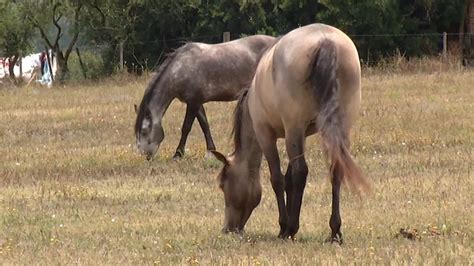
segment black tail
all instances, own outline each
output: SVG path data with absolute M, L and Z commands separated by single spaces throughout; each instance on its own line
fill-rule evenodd
M 344 180 L 348 182 L 351 187 L 357 190 L 361 188 L 366 190 L 370 189 L 370 185 L 357 166 L 349 152 L 349 138 L 348 140 L 349 129 L 345 123 L 339 100 L 340 91 L 339 84 L 337 79 L 338 61 L 337 47 L 333 41 L 326 39 L 320 42 L 319 46 L 315 51 L 314 60 L 312 64 L 311 84 L 315 97 L 318 101 L 319 113 L 317 120 L 318 128 L 323 140 L 325 149 L 331 161 L 331 177 L 334 170 L 335 163 L 339 163 L 344 170 Z

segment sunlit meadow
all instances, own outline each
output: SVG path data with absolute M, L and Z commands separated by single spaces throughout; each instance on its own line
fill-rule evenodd
M 172 104 L 164 119 L 165 139 L 157 157 L 150 163 L 137 154 L 134 145 L 133 125 L 135 118 L 133 104 L 140 101 L 149 78 L 119 78 L 90 84 L 59 86 L 49 89 L 36 86 L 0 89 L 0 263 L 41 264 L 249 264 L 253 265 L 314 264 L 473 264 L 474 194 L 473 160 L 474 114 L 474 70 L 450 70 L 443 71 L 403 72 L 367 71 L 363 78 L 363 104 L 360 118 L 352 133 L 352 150 L 363 171 L 373 181 L 373 193 L 360 198 L 344 189 L 341 207 L 345 242 L 341 247 L 324 242 L 330 233 L 329 224 L 331 197 L 327 166 L 321 151 L 318 136 L 308 138 L 306 146 L 310 171 L 303 204 L 300 230 L 295 241 L 278 240 L 277 207 L 266 164 L 262 168 L 263 199 L 250 219 L 243 236 L 220 234 L 223 221 L 223 195 L 217 185 L 216 178 L 221 166 L 217 160 L 205 157 L 205 143 L 199 127 L 195 124 L 189 138 L 185 157 L 177 162 L 171 158 L 178 142 L 185 106 L 177 101 Z M 234 103 L 208 103 L 206 109 L 214 139 L 219 150 L 225 153 L 232 153 L 231 120 Z M 284 167 L 288 161 L 280 144 Z

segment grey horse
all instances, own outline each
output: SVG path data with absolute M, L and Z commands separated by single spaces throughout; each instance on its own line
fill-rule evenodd
M 208 152 L 215 149 L 203 104 L 210 101 L 232 101 L 237 99 L 242 89 L 249 87 L 259 60 L 263 52 L 276 41 L 274 37 L 260 35 L 255 35 L 224 43 L 214 45 L 194 42 L 189 42 L 170 54 L 160 66 L 157 73 L 149 83 L 139 107 L 136 108 L 137 114 L 135 129 L 137 148 L 149 160 L 154 156 L 164 138 L 164 132 L 161 121 L 171 102 L 176 98 L 187 104 L 185 118 L 181 130 L 182 135 L 174 157 L 178 158 L 184 156 L 186 140 L 195 118 L 197 118 L 205 137 Z

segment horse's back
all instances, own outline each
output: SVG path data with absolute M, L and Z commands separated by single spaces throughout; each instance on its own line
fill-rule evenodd
M 257 64 L 263 50 L 274 42 L 274 37 L 261 35 L 257 35 L 219 44 L 189 43 L 183 46 L 179 56 L 174 64 L 172 71 L 174 77 L 176 81 L 175 84 L 179 90 L 179 99 L 186 102 L 196 100 L 204 102 L 211 101 L 227 101 L 236 99 L 239 93 L 244 87 L 248 87 L 253 76 Z
M 347 89 L 353 89 L 351 85 L 360 83 L 360 66 L 359 59 L 356 47 L 348 36 L 338 29 L 324 24 L 312 24 L 293 31 L 284 36 L 276 45 L 273 57 L 274 79 L 274 84 L 282 84 L 290 82 L 297 82 L 296 84 L 307 83 L 315 53 L 319 48 L 321 41 L 328 40 L 335 46 L 337 53 L 338 80 L 342 83 L 341 86 Z M 285 84 L 285 90 L 299 89 L 289 84 Z

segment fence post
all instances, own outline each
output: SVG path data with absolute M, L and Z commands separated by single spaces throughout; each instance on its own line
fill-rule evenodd
M 442 54 L 443 60 L 447 61 L 447 33 L 445 32 L 443 32 L 443 50 Z
M 120 63 L 119 67 L 120 71 L 123 71 L 124 66 L 124 62 L 123 49 L 124 41 L 121 41 L 119 45 L 119 65 Z
M 223 42 L 229 42 L 230 40 L 230 32 L 223 32 Z

